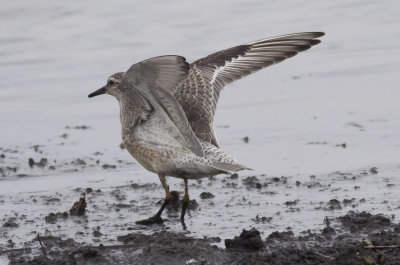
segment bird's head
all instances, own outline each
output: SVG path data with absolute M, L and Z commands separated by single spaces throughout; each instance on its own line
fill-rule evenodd
M 119 90 L 121 90 L 120 88 L 120 84 L 124 73 L 123 72 L 119 72 L 110 76 L 107 80 L 107 84 L 101 88 L 88 95 L 89 98 L 100 95 L 105 94 L 109 94 L 115 97 L 116 97 L 123 92 Z

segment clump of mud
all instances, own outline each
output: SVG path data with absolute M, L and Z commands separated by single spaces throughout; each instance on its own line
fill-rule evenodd
M 64 219 L 68 218 L 68 213 L 66 212 L 59 212 L 55 213 L 51 213 L 45 217 L 45 221 L 48 223 L 54 224 L 55 223 L 60 219 Z
M 258 178 L 255 176 L 250 176 L 242 180 L 243 183 L 246 187 L 250 188 L 254 188 L 261 189 L 262 187 L 261 183 L 260 183 Z
M 238 238 L 237 236 L 232 239 L 227 239 L 225 240 L 225 244 L 226 248 L 242 248 L 252 250 L 258 250 L 264 247 L 264 245 L 261 238 L 260 233 L 257 229 L 253 228 L 251 230 L 247 230 L 243 229 L 242 233 L 241 233 Z
M 32 167 L 36 166 L 40 168 L 44 168 L 48 163 L 48 159 L 46 158 L 41 158 L 39 162 L 35 162 L 33 158 L 29 158 L 28 162 L 29 166 L 29 167 L 34 168 Z
M 215 197 L 212 193 L 208 192 L 203 192 L 200 194 L 200 198 L 204 200 L 205 199 L 211 199 Z
M 85 197 L 82 197 L 78 200 L 80 201 L 75 202 L 74 204 L 69 211 L 70 215 L 73 216 L 81 216 L 85 214 L 86 206 L 86 201 Z
M 2 226 L 8 228 L 16 228 L 20 226 L 16 223 L 16 219 L 15 217 L 11 217 L 9 218 L 4 222 Z
M 364 230 L 373 230 L 382 229 L 390 225 L 391 223 L 390 219 L 382 215 L 373 215 L 364 211 L 360 213 L 355 212 L 351 211 L 343 216 L 338 218 L 341 222 L 343 226 L 348 228 L 352 234 Z

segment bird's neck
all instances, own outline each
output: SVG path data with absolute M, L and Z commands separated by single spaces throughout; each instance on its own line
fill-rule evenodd
M 122 133 L 124 135 L 131 134 L 136 125 L 138 120 L 140 116 L 140 106 L 135 105 L 135 102 L 131 102 L 130 103 L 128 99 L 122 99 L 124 100 L 119 100 L 120 110 L 120 117 Z

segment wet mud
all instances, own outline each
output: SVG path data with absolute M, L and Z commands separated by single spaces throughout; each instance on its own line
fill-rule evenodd
M 54 236 L 35 237 L 25 243 L 23 248 L 7 249 L 0 250 L 0 255 L 7 255 L 11 264 L 27 265 L 32 264 L 42 264 L 46 265 L 59 264 L 192 264 L 336 264 L 400 264 L 400 224 L 393 223 L 389 218 L 382 215 L 373 215 L 366 212 L 359 213 L 351 211 L 345 215 L 330 221 L 325 219 L 326 227 L 322 230 L 315 233 L 308 230 L 301 232 L 299 236 L 294 236 L 292 231 L 275 231 L 264 238 L 257 229 L 244 230 L 232 239 L 225 239 L 225 248 L 214 245 L 221 238 L 195 238 L 184 232 L 175 233 L 167 231 L 158 232 L 148 235 L 139 232 L 129 233 L 117 237 L 115 244 L 88 244 L 78 243 L 71 238 L 62 238 Z
M 155 214 L 163 202 L 164 192 L 156 177 L 145 171 L 133 171 L 139 168 L 130 161 L 120 160 L 121 153 L 117 153 L 116 157 L 105 156 L 106 151 L 90 151 L 89 155 L 78 157 L 57 156 L 52 153 L 52 146 L 41 143 L 25 147 L 0 147 L 0 189 L 0 264 L 64 264 L 400 264 L 400 226 L 397 214 L 400 202 L 395 188 L 400 184 L 397 166 L 371 166 L 346 172 L 338 171 L 326 174 L 269 175 L 258 172 L 242 172 L 230 175 L 221 175 L 189 182 L 190 199 L 189 210 L 184 227 L 179 220 L 182 203 L 183 185 L 178 180 L 170 179 L 172 200 L 162 215 L 162 223 L 151 225 L 137 225 L 135 221 L 145 219 Z M 59 139 L 66 141 L 77 131 L 91 132 L 90 126 L 70 126 Z M 121 147 L 115 146 L 116 152 L 125 152 Z M 69 148 L 69 143 L 55 148 Z

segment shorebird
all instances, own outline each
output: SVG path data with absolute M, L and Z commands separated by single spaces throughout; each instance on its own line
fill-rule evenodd
M 162 222 L 161 214 L 171 199 L 171 194 L 166 180 L 167 176 L 184 179 L 185 191 L 182 201 L 181 221 L 184 225 L 184 217 L 189 202 L 188 179 L 198 179 L 215 175 L 248 169 L 222 150 L 219 146 L 213 128 L 213 120 L 220 93 L 225 85 L 266 67 L 280 62 L 319 43 L 318 38 L 325 34 L 321 32 L 303 32 L 264 39 L 237 46 L 217 52 L 189 64 L 183 56 L 169 55 L 156 57 L 134 64 L 125 72 L 118 72 L 109 77 L 106 85 L 90 94 L 89 97 L 105 94 L 113 95 L 119 103 L 120 107 L 121 133 L 123 142 L 130 154 L 146 169 L 157 174 L 166 193 L 164 201 L 159 211 L 152 217 L 136 222 L 140 224 L 150 224 Z

